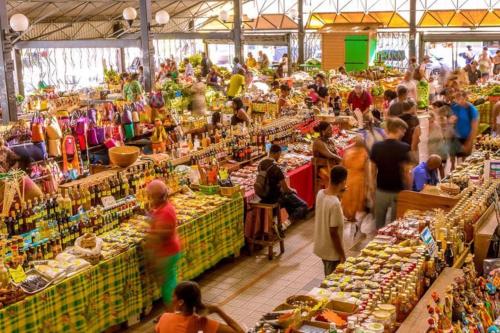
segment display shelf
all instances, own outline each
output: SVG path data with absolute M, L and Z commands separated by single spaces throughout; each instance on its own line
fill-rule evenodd
M 455 206 L 459 199 L 452 197 L 428 194 L 428 193 L 417 192 L 405 190 L 399 193 L 397 203 L 397 218 L 402 218 L 407 210 L 417 210 L 424 211 L 433 209 L 437 208 L 442 209 L 445 211 L 449 211 L 451 209 Z
M 410 332 L 417 333 L 423 333 L 427 332 L 428 326 L 427 320 L 429 316 L 427 309 L 427 305 L 433 303 L 432 294 L 436 292 L 441 295 L 445 294 L 446 290 L 455 278 L 463 276 L 463 272 L 461 269 L 453 268 L 445 268 L 433 284 L 417 304 L 411 313 L 401 325 L 397 331 L 397 333 L 406 333 Z
M 483 223 L 477 227 L 477 230 L 474 236 L 474 260 L 477 271 L 481 273 L 483 270 L 483 262 L 487 257 L 488 251 L 492 237 L 499 223 L 496 212 L 492 204 L 490 207 L 481 219 Z

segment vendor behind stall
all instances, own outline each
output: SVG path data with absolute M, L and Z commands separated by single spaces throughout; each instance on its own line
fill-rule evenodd
M 219 81 L 222 77 L 218 72 L 215 66 L 212 66 L 206 78 L 206 84 L 218 90 L 221 88 Z
M 315 139 L 313 143 L 313 156 L 318 159 L 325 159 L 327 166 L 321 167 L 318 175 L 322 181 L 323 185 L 328 186 L 329 171 L 333 166 L 340 163 L 343 159 L 338 155 L 334 144 L 332 140 L 331 140 L 333 133 L 331 125 L 327 121 L 322 121 L 313 128 L 315 132 L 319 133 L 319 138 Z
M 281 207 L 285 208 L 290 218 L 296 220 L 304 218 L 308 210 L 307 204 L 297 196 L 296 190 L 290 188 L 285 179 L 285 176 L 283 172 L 277 164 L 281 156 L 281 146 L 274 144 L 270 147 L 269 156 L 270 157 L 260 162 L 257 170 L 266 172 L 265 181 L 267 182 L 269 190 L 265 196 L 261 197 L 261 201 L 268 204 L 279 202 Z
M 231 124 L 232 126 L 245 123 L 245 124 L 249 125 L 251 121 L 250 118 L 246 112 L 245 109 L 242 99 L 238 97 L 232 100 L 233 114 L 232 118 L 231 119 Z
M 315 83 L 310 85 L 307 87 L 309 91 L 308 93 L 308 97 L 311 98 L 313 104 L 325 103 L 328 102 L 328 88 L 326 85 L 326 79 L 324 75 L 325 74 L 319 73 L 315 76 Z
M 348 97 L 347 102 L 350 107 L 351 111 L 355 111 L 357 110 L 361 111 L 366 116 L 370 106 L 374 103 L 372 101 L 372 97 L 368 91 L 360 84 L 356 84 L 353 91 L 352 90 Z
M 422 162 L 415 167 L 412 171 L 413 181 L 412 190 L 419 192 L 423 189 L 426 184 L 435 186 L 439 183 L 438 171 L 441 165 L 442 161 L 440 155 L 431 155 L 426 162 Z
M 132 73 L 134 74 L 129 74 L 126 78 L 126 82 L 123 88 L 123 94 L 127 102 L 135 102 L 141 99 L 143 91 L 141 86 L 138 80 L 138 74 L 136 73 Z

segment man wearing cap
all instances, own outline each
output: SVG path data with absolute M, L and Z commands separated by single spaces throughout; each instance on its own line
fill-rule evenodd
M 150 228 L 146 240 L 146 248 L 153 272 L 161 287 L 161 292 L 163 301 L 167 308 L 171 306 L 173 293 L 177 283 L 177 263 L 180 257 L 180 241 L 176 230 L 177 222 L 175 210 L 173 206 L 168 200 L 168 188 L 162 180 L 154 179 L 146 188 L 149 199 L 152 207 Z

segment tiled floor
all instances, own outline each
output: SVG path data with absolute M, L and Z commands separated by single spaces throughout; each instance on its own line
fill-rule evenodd
M 323 267 L 320 259 L 313 254 L 313 240 L 314 220 L 310 219 L 291 226 L 287 232 L 285 243 L 285 253 L 271 261 L 267 259 L 267 251 L 250 257 L 245 254 L 236 259 L 227 260 L 197 279 L 202 288 L 203 301 L 207 303 L 216 303 L 245 328 L 252 327 L 261 316 L 284 302 L 288 296 L 306 293 L 321 283 L 323 276 Z M 370 238 L 359 236 L 353 239 L 353 229 L 352 224 L 346 224 L 344 239 L 348 256 L 356 256 Z M 154 325 L 152 321 L 162 310 L 156 307 L 154 312 L 140 323 L 125 331 L 129 333 L 141 333 L 154 332 Z

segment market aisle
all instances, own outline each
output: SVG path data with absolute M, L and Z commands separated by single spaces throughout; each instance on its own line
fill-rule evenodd
M 240 323 L 251 328 L 261 316 L 282 303 L 290 296 L 309 292 L 312 288 L 320 285 L 323 275 L 323 267 L 320 259 L 315 256 L 312 252 L 313 247 L 312 238 L 315 222 L 311 219 L 294 225 L 288 230 L 285 245 L 285 254 L 271 261 L 267 260 L 267 252 L 251 257 L 244 255 L 238 259 L 230 260 L 219 265 L 197 279 L 202 288 L 204 302 L 219 304 L 230 315 Z M 357 256 L 359 249 L 363 248 L 371 237 L 367 238 L 358 237 L 353 240 L 350 224 L 345 227 L 345 236 L 346 247 L 351 250 L 347 251 L 347 256 Z M 157 311 L 146 320 L 125 332 L 130 333 L 142 333 L 153 332 L 154 325 L 152 319 L 159 314 Z

